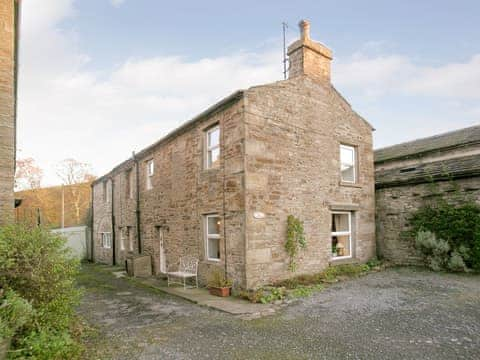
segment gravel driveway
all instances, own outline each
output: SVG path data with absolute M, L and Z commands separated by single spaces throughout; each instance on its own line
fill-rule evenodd
M 247 321 L 142 287 L 124 279 L 118 279 L 98 266 L 85 265 L 79 282 L 85 289 L 85 295 L 78 312 L 99 331 L 89 338 L 87 358 L 142 359 L 415 359 L 480 359 L 480 276 L 441 274 L 410 268 L 390 269 L 333 285 L 309 298 L 300 300 L 273 316 Z

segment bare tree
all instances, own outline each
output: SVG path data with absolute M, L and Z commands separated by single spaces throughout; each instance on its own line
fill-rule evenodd
M 31 189 L 34 190 L 40 188 L 43 175 L 43 170 L 38 166 L 36 164 L 34 159 L 30 157 L 31 158 L 17 159 L 16 163 L 15 186 L 15 190 L 18 191 Z
M 85 184 L 85 186 L 89 186 L 88 184 L 96 178 L 91 172 L 91 167 L 88 163 L 84 163 L 71 158 L 62 161 L 57 164 L 56 169 L 57 176 L 62 180 L 63 185 L 72 185 Z M 66 190 L 70 192 L 75 212 L 75 216 L 77 223 L 80 223 L 80 219 L 82 206 L 82 200 L 84 201 L 85 196 L 82 196 L 82 189 L 78 186 L 68 186 Z

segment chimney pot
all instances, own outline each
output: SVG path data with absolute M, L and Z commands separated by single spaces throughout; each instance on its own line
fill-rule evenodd
M 288 47 L 289 65 L 289 78 L 293 78 L 304 75 L 323 82 L 330 82 L 330 63 L 332 59 L 332 53 L 330 49 L 318 42 L 311 40 L 310 35 L 310 23 L 306 20 L 302 20 L 299 22 L 300 34 L 300 39 L 296 41 Z
M 310 24 L 308 20 L 307 20 L 304 19 L 299 22 L 300 31 L 302 40 L 309 40 L 310 38 Z

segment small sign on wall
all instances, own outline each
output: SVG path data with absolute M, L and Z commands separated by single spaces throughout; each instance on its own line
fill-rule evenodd
M 255 211 L 253 214 L 253 217 L 256 219 L 264 219 L 265 217 L 265 213 L 259 211 Z

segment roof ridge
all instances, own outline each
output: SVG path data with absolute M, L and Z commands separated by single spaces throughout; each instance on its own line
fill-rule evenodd
M 454 130 L 452 130 L 433 135 L 403 142 L 396 144 L 379 148 L 374 150 L 375 152 L 395 147 L 409 144 L 426 140 L 439 138 L 457 133 L 475 128 L 479 128 L 480 130 L 480 124 L 478 125 L 473 125 L 465 128 L 461 128 Z

